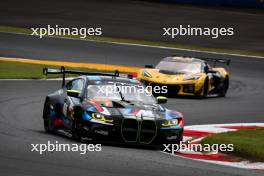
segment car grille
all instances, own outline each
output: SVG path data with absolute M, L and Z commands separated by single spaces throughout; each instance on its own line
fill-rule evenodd
M 151 143 L 154 139 L 156 135 L 157 131 L 157 127 L 155 121 L 149 120 L 143 120 L 141 124 L 139 139 L 139 142 L 142 143 Z
M 174 93 L 174 95 L 177 94 L 178 94 L 179 90 L 180 92 L 181 86 L 179 85 L 168 85 L 167 89 L 168 87 L 168 93 L 173 95 Z
M 195 91 L 195 85 L 193 84 L 187 84 L 183 85 L 183 92 L 188 93 L 194 93 Z
M 126 141 L 124 142 L 135 142 L 137 141 L 138 129 L 138 121 L 135 119 L 123 119 L 121 130 L 123 139 Z
M 137 142 L 141 143 L 148 144 L 152 142 L 156 136 L 157 132 L 157 127 L 155 121 L 151 120 L 145 120 L 141 121 L 141 122 L 135 119 L 124 119 L 122 123 L 121 132 L 122 130 L 122 136 L 125 142 Z M 140 128 L 139 126 L 140 124 Z

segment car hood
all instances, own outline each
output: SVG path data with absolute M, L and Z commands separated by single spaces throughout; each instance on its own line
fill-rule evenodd
M 191 73 L 172 73 L 165 70 L 153 69 L 145 69 L 141 71 L 142 79 L 150 81 L 157 82 L 165 84 L 175 83 L 179 82 L 188 81 L 187 79 L 192 77 L 195 76 L 201 76 L 201 74 L 199 73 L 195 74 Z M 151 77 L 147 77 L 142 73 L 147 72 L 151 75 Z
M 176 111 L 173 111 L 166 108 L 158 104 L 145 104 L 141 102 L 130 102 L 111 100 L 107 99 L 102 101 L 102 98 L 99 102 L 99 100 L 93 100 L 95 101 L 97 105 L 101 107 L 101 111 L 100 113 L 111 116 L 130 117 L 154 119 L 171 119 L 175 118 L 182 117 L 182 114 Z

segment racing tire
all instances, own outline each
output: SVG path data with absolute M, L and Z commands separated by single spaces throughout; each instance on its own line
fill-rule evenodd
M 52 110 L 49 103 L 45 103 L 43 112 L 44 128 L 47 133 L 51 133 L 54 132 L 54 127 L 52 123 L 51 114 L 52 116 Z
M 229 77 L 226 77 L 223 81 L 221 88 L 220 86 L 219 95 L 221 97 L 225 97 L 228 89 L 229 87 Z
M 72 135 L 72 139 L 82 143 L 86 142 L 88 140 L 85 140 L 86 136 L 85 134 L 84 136 L 84 132 L 83 127 L 81 124 L 74 122 L 72 126 L 72 130 L 71 131 Z
M 72 134 L 72 138 L 75 140 L 82 142 L 82 138 L 84 137 L 83 133 L 83 129 L 81 117 L 81 113 L 80 112 L 81 108 L 79 107 L 75 107 L 75 111 L 74 109 L 75 113 L 74 112 L 75 116 L 73 120 L 71 132 Z
M 76 122 L 74 121 L 73 120 L 71 132 L 72 134 L 72 139 L 79 141 L 81 141 L 81 136 L 77 126 L 78 126 Z
M 208 94 L 209 85 L 207 84 L 209 83 L 208 78 L 206 78 L 204 83 L 203 90 L 201 98 L 207 98 Z

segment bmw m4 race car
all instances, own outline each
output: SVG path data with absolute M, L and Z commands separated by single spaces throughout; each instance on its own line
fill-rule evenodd
M 147 85 L 156 86 L 167 86 L 168 91 L 169 95 L 182 95 L 187 96 L 187 95 L 199 97 L 219 96 L 223 97 L 226 95 L 229 85 L 229 73 L 223 68 L 215 67 L 216 62 L 230 64 L 230 60 L 221 59 L 201 58 L 183 57 L 173 56 L 171 57 L 167 57 L 163 59 L 157 64 L 154 69 L 153 66 L 147 65 L 145 69 L 141 69 L 138 75 L 138 79 L 143 82 Z M 214 62 L 213 67 L 208 64 L 208 62 Z
M 85 138 L 90 140 L 97 141 L 120 142 L 130 144 L 141 144 L 158 145 L 166 143 L 179 143 L 182 139 L 184 125 L 184 121 L 182 113 L 164 108 L 161 104 L 167 101 L 166 97 L 160 97 L 154 98 L 152 95 L 138 89 L 145 89 L 144 85 L 138 80 L 120 76 L 118 72 L 114 73 L 95 73 L 66 70 L 63 66 L 61 69 L 44 69 L 44 74 L 63 74 L 63 79 L 62 88 L 48 95 L 45 100 L 43 113 L 44 127 L 47 132 L 63 134 L 76 139 L 80 140 Z M 65 73 L 76 74 L 82 74 L 82 76 L 77 77 L 65 84 Z M 122 91 L 125 87 L 131 88 L 137 92 Z

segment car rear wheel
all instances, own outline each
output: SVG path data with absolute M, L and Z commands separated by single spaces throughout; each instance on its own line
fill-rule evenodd
M 226 94 L 229 87 L 229 79 L 230 78 L 226 77 L 223 82 L 221 88 L 220 86 L 219 96 L 221 97 L 225 97 Z
M 44 128 L 46 132 L 50 133 L 54 131 L 54 126 L 52 122 L 52 114 L 55 113 L 51 108 L 51 105 L 48 103 L 46 103 L 44 107 L 43 116 L 44 124 Z

